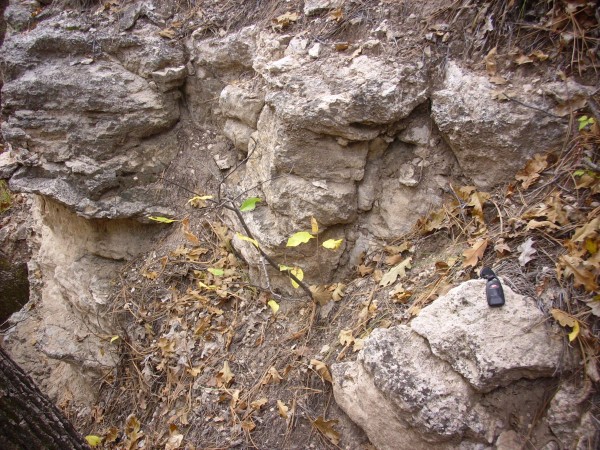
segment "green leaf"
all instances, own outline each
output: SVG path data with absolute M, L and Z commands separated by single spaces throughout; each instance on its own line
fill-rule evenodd
M 278 311 L 280 307 L 278 303 L 274 300 L 269 300 L 267 303 L 267 304 L 272 310 L 274 315 L 275 314 L 278 312 Z
M 327 249 L 335 250 L 339 248 L 341 245 L 343 241 L 343 239 L 336 240 L 334 239 L 329 239 L 322 243 L 322 246 Z
M 243 212 L 251 211 L 255 209 L 257 203 L 262 201 L 262 199 L 258 197 L 250 197 L 243 201 L 240 207 L 240 211 Z
M 121 336 L 116 335 L 112 336 L 112 337 L 110 341 L 112 343 L 120 338 L 120 337 Z
M 170 219 L 165 217 L 159 216 L 148 216 L 148 220 L 149 219 L 156 222 L 168 224 L 175 222 L 179 221 L 175 219 Z
M 291 267 L 283 265 L 279 265 L 280 272 L 281 271 L 283 271 L 288 272 L 294 275 L 298 280 L 302 281 L 304 276 L 303 270 L 301 268 L 295 267 Z M 292 285 L 295 289 L 299 287 L 299 284 L 292 279 L 291 280 Z
M 91 447 L 95 447 L 97 446 L 102 442 L 102 438 L 98 436 L 94 435 L 88 435 L 84 437 L 87 442 Z
M 585 175 L 586 171 L 582 169 L 580 169 L 573 172 L 574 177 L 575 176 L 581 176 Z
M 298 232 L 292 235 L 288 240 L 286 246 L 289 247 L 294 247 L 299 245 L 305 243 L 309 242 L 309 240 L 314 238 L 314 236 L 310 233 L 306 231 L 301 231 L 303 232 Z
M 224 275 L 224 271 L 223 269 L 213 268 L 208 268 L 207 271 L 215 276 L 222 276 Z
M 241 233 L 236 233 L 236 236 L 240 239 L 244 241 L 249 242 L 256 246 L 258 248 L 259 246 L 258 242 L 256 240 L 244 235 L 240 234 Z

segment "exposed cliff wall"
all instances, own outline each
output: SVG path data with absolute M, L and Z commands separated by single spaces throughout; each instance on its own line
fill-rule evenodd
M 220 194 L 238 202 L 251 195 L 264 200 L 244 217 L 250 230 L 267 254 L 303 268 L 306 280 L 333 281 L 360 263 L 361 254 L 411 229 L 416 220 L 452 194 L 452 184 L 467 184 L 487 190 L 508 182 L 534 153 L 560 148 L 570 123 L 553 109 L 595 89 L 572 82 L 558 82 L 546 72 L 532 80 L 514 71 L 508 96 L 499 101 L 498 88 L 483 71 L 462 60 L 446 57 L 442 34 L 431 37 L 412 32 L 444 2 L 403 2 L 401 7 L 381 4 L 371 18 L 367 9 L 354 9 L 347 42 L 324 41 L 315 30 L 330 21 L 324 13 L 345 2 L 304 2 L 304 28 L 294 29 L 266 21 L 220 30 L 195 9 L 182 13 L 178 4 L 156 1 L 100 6 L 88 14 L 37 8 L 39 4 L 12 1 L 6 16 L 11 30 L 2 48 L 2 132 L 6 145 L 2 173 L 10 178 L 11 189 L 36 195 L 34 254 L 29 273 L 35 288 L 30 306 L 20 314 L 5 342 L 12 354 L 57 398 L 85 405 L 98 393 L 93 384 L 113 370 L 117 362 L 109 340 L 114 333 L 109 314 L 112 282 L 127 262 L 151 248 L 161 228 L 147 221 L 149 215 L 181 218 L 190 193 Z M 321 239 L 344 238 L 342 251 L 316 254 L 314 242 L 295 252 L 284 246 L 291 233 L 310 228 L 311 216 L 321 225 Z M 236 238 L 233 242 L 249 264 L 253 283 L 263 285 L 267 282 L 258 254 L 252 245 Z M 269 282 L 284 289 L 290 282 L 272 269 Z M 232 214 L 230 224 L 243 232 Z M 206 27 L 191 26 L 206 19 Z

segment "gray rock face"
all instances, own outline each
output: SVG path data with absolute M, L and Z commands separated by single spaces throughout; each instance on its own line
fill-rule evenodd
M 352 419 L 363 428 L 378 449 L 459 449 L 483 448 L 493 445 L 508 449 L 524 432 L 540 445 L 550 440 L 549 423 L 558 430 L 565 430 L 565 423 L 580 424 L 584 410 L 577 404 L 566 405 L 564 401 L 570 391 L 557 394 L 551 408 L 550 421 L 534 422 L 533 418 L 549 406 L 544 403 L 544 391 L 554 383 L 552 376 L 575 367 L 563 350 L 563 344 L 548 325 L 540 321 L 541 314 L 531 302 L 505 287 L 506 306 L 496 309 L 487 308 L 484 280 L 465 282 L 422 310 L 409 326 L 401 325 L 388 329 L 373 330 L 356 362 L 333 364 L 334 394 L 337 402 Z M 580 430 L 574 434 L 585 437 L 587 432 Z M 512 425 L 507 418 L 515 416 Z M 512 429 L 518 422 L 522 428 Z M 565 415 L 564 408 L 571 412 Z
M 472 280 L 461 285 L 423 310 L 411 323 L 411 329 L 428 340 L 434 355 L 447 362 L 477 390 L 487 392 L 522 378 L 538 378 L 553 375 L 557 369 L 572 370 L 574 362 L 564 350 L 561 336 L 550 333 L 544 324 L 545 318 L 542 312 L 534 307 L 532 300 L 516 294 L 510 289 L 505 289 L 506 305 L 500 308 L 489 308 L 481 294 L 485 289 L 485 282 L 481 280 Z
M 500 101 L 494 97 L 495 89 L 486 77 L 467 72 L 454 63 L 449 63 L 443 85 L 432 94 L 432 116 L 454 153 L 465 175 L 470 176 L 478 187 L 488 188 L 507 181 L 507 174 L 513 175 L 524 165 L 525 161 L 537 151 L 539 142 L 559 142 L 561 137 L 565 135 L 568 125 L 567 121 L 557 117 L 553 117 L 550 111 L 554 105 L 538 95 L 533 93 L 525 94 L 521 88 L 510 94 L 516 101 Z M 543 110 L 548 110 L 550 114 L 545 114 Z M 533 107 L 524 106 L 523 102 Z
M 152 64 L 145 63 L 140 56 L 129 62 L 128 68 L 107 57 L 82 58 L 96 46 L 90 34 L 78 31 L 68 34 L 56 27 L 46 24 L 29 33 L 10 37 L 3 55 L 5 80 L 3 88 L 2 131 L 4 138 L 20 157 L 22 166 L 10 180 L 13 189 L 46 195 L 56 199 L 87 217 L 130 217 L 162 209 L 149 205 L 148 188 L 174 157 L 177 148 L 175 136 L 165 136 L 179 120 L 179 92 L 163 92 L 168 84 L 179 78 L 171 73 L 181 73 L 180 69 L 155 71 L 169 59 L 162 56 Z M 111 43 L 116 55 L 139 45 L 126 38 L 120 45 Z M 159 90 L 149 77 L 153 70 L 155 79 L 161 86 Z M 134 65 L 140 73 L 131 72 Z

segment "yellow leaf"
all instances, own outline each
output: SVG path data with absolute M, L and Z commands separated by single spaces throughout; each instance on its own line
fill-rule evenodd
M 116 335 L 115 335 L 111 337 L 110 342 L 112 343 L 120 338 L 120 336 Z
M 87 442 L 91 447 L 95 447 L 97 446 L 102 442 L 102 438 L 98 436 L 94 435 L 88 435 L 84 437 Z
M 294 234 L 288 239 L 286 246 L 289 247 L 295 247 L 301 244 L 306 243 L 310 241 L 310 239 L 314 239 L 314 237 L 310 233 L 305 231 L 301 231 Z
M 187 203 L 191 206 L 195 208 L 205 208 L 207 205 L 207 200 L 213 199 L 213 195 L 207 195 L 205 196 L 195 196 L 190 199 L 189 199 Z
M 285 419 L 288 419 L 288 413 L 289 409 L 282 400 L 277 400 L 277 406 L 278 412 L 281 417 Z
M 339 443 L 341 438 L 340 433 L 334 430 L 333 426 L 337 424 L 339 420 L 326 420 L 320 415 L 316 420 L 312 422 L 313 426 L 320 432 L 330 441 L 337 446 Z
M 578 320 L 561 310 L 557 309 L 552 309 L 551 314 L 556 321 L 563 327 L 571 327 L 572 329 L 568 336 L 571 343 L 579 334 L 580 328 Z
M 297 267 L 291 267 L 283 265 L 279 266 L 280 271 L 289 272 L 301 281 L 303 280 L 304 274 L 303 270 Z M 292 279 L 291 280 L 292 285 L 295 289 L 296 288 L 300 287 L 298 283 Z
M 322 243 L 322 246 L 327 249 L 335 250 L 339 248 L 341 245 L 343 241 L 343 239 L 336 240 L 332 239 L 329 239 Z
M 481 259 L 487 247 L 488 243 L 488 239 L 479 239 L 468 249 L 463 252 L 465 259 L 463 262 L 463 267 L 469 267 L 467 266 L 475 267 L 478 263 L 479 259 Z
M 344 289 L 346 286 L 342 283 L 337 283 L 332 293 L 332 299 L 335 303 L 341 300 L 345 294 L 344 293 Z
M 232 380 L 233 380 L 234 376 L 230 369 L 229 365 L 227 361 L 225 361 L 222 369 L 218 372 L 216 377 L 218 386 L 221 387 L 228 387 Z
M 315 359 L 310 360 L 310 364 L 324 380 L 328 381 L 333 384 L 333 380 L 330 372 L 325 363 Z
M 311 233 L 314 234 L 318 234 L 319 230 L 319 228 L 317 220 L 313 217 L 311 217 Z
M 267 304 L 271 309 L 273 313 L 273 314 L 277 314 L 278 311 L 280 307 L 278 303 L 274 300 L 273 301 L 272 299 L 268 301 Z
M 244 241 L 252 243 L 254 246 L 258 248 L 259 246 L 258 242 L 256 240 L 244 235 L 240 234 L 241 233 L 236 233 L 236 236 L 240 239 Z

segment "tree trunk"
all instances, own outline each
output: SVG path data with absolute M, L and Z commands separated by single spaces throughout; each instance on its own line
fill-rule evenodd
M 12 361 L 7 353 L 0 346 L 0 448 L 4 450 L 14 450 L 55 449 L 60 450 L 89 449 L 87 443 L 76 431 L 71 423 L 66 419 L 62 413 L 37 387 L 32 380 L 17 364 Z

